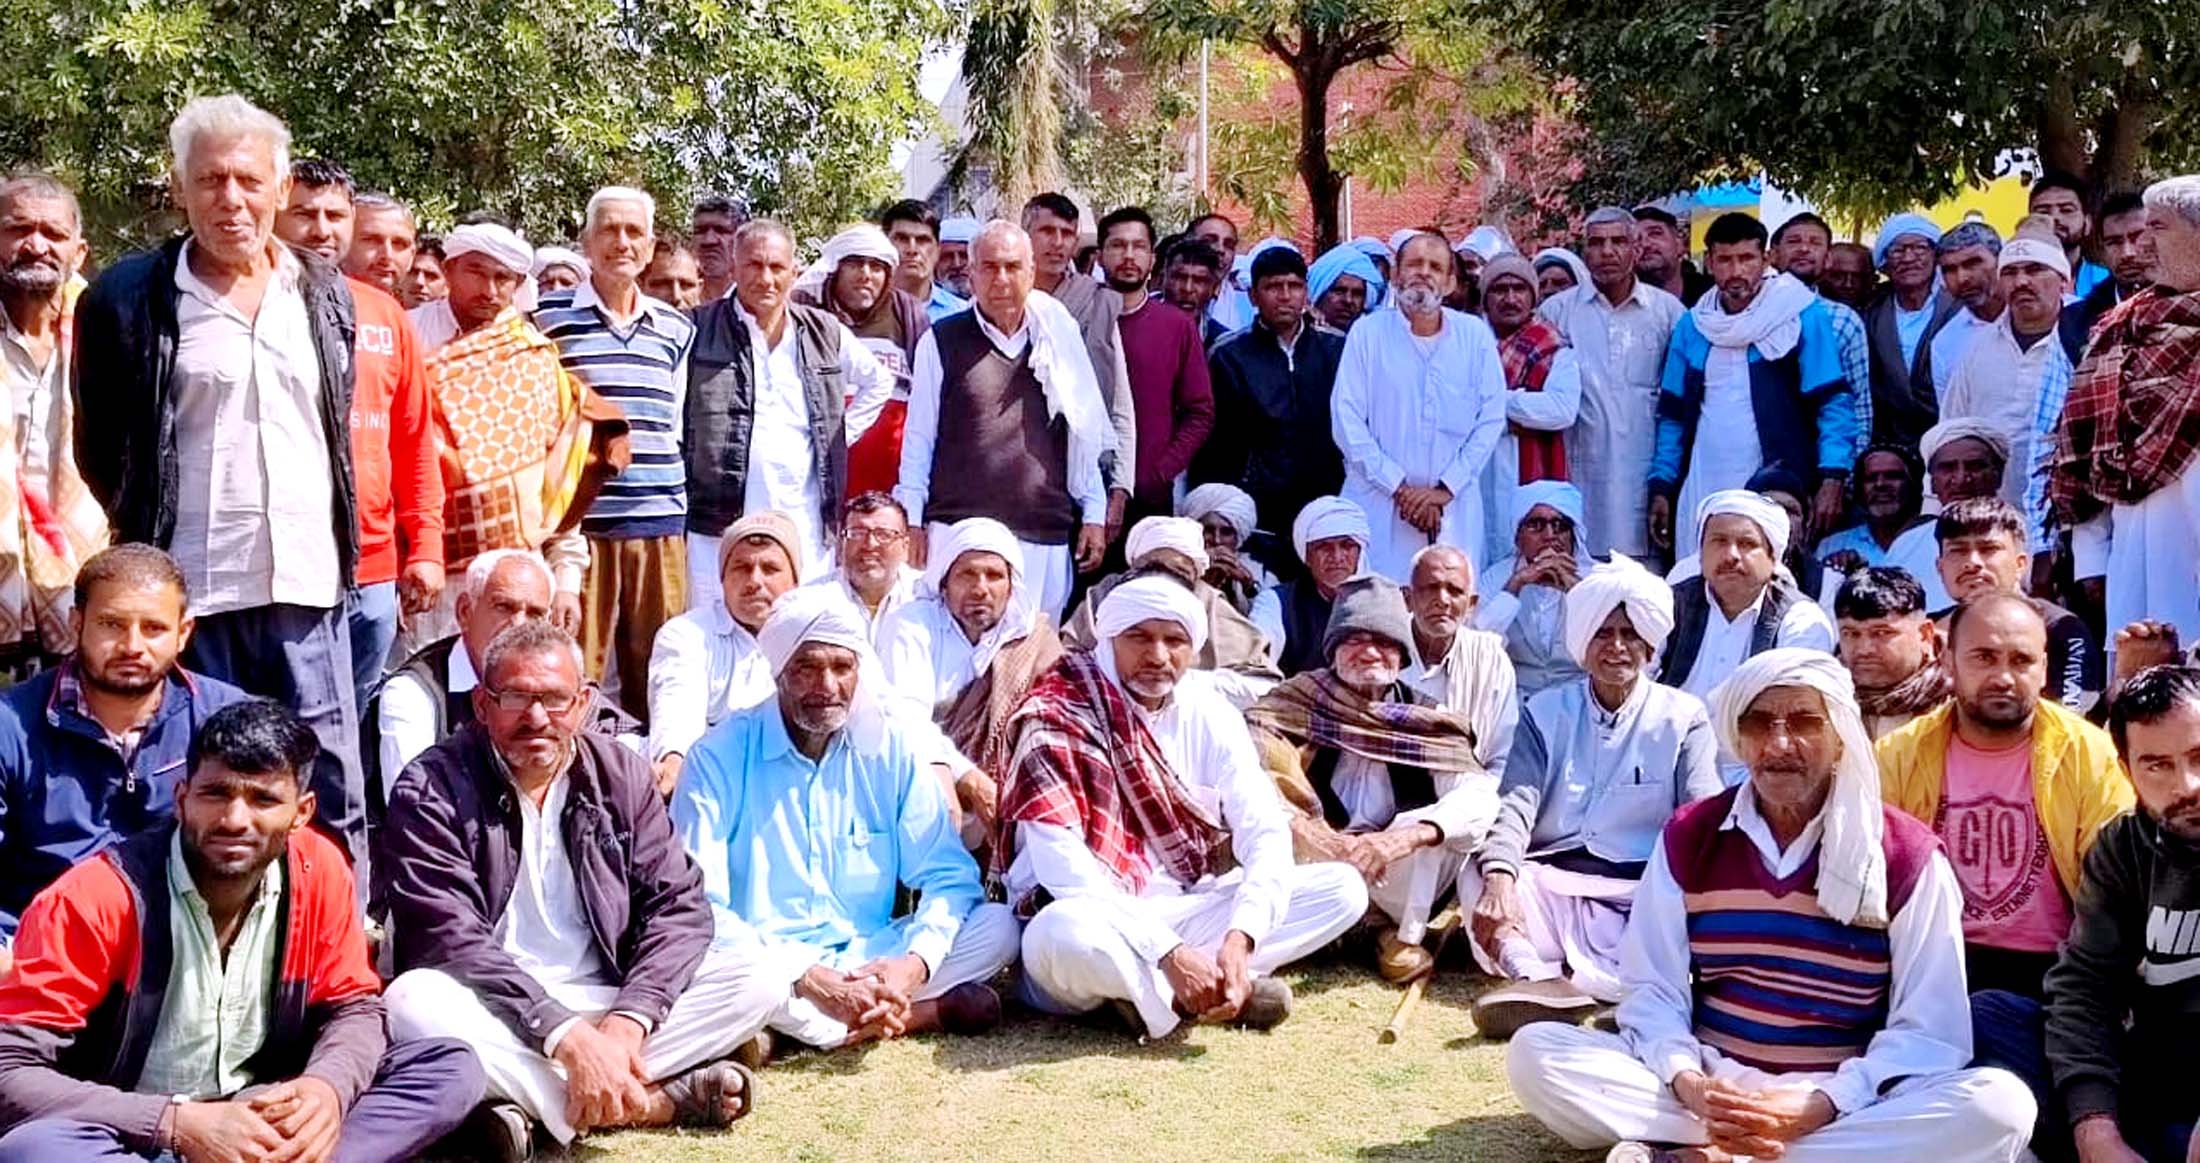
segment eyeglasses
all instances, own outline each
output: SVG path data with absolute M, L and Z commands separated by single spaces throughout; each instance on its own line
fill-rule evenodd
M 1741 715 L 1738 721 L 1739 732 L 1744 737 L 1760 740 L 1770 737 L 1776 729 L 1793 739 L 1820 738 L 1829 725 L 1829 719 L 1821 713 L 1805 711 L 1778 715 L 1767 712 L 1749 711 Z
M 1569 518 L 1561 517 L 1528 517 L 1519 522 L 1518 527 L 1531 533 L 1548 534 L 1556 534 L 1568 531 L 1572 524 Z
M 846 543 L 879 547 L 890 545 L 905 538 L 906 532 L 887 529 L 869 529 L 850 527 L 842 529 L 841 538 Z
M 1931 256 L 1936 249 L 1929 243 L 1909 241 L 1892 244 L 1887 251 L 1888 257 L 1912 257 Z
M 531 706 L 539 704 L 548 715 L 557 716 L 569 712 L 580 700 L 577 693 L 542 693 L 518 691 L 499 691 L 484 687 L 498 709 L 507 714 L 522 714 Z

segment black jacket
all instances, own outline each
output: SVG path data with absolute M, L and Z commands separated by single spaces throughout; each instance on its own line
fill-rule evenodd
M 1871 438 L 1876 443 L 1895 443 L 1914 448 L 1925 431 L 1938 422 L 1938 402 L 1932 379 L 1930 352 L 1933 337 L 1962 306 L 1953 296 L 1937 291 L 1929 302 L 1930 315 L 1922 338 L 1910 361 L 1903 361 L 1899 337 L 1897 296 L 1890 290 L 1864 314 L 1870 363 L 1873 427 Z
M 1336 493 L 1344 481 L 1343 461 L 1332 433 L 1330 402 L 1346 336 L 1315 323 L 1309 315 L 1296 338 L 1288 359 L 1274 332 L 1258 321 L 1223 338 L 1209 353 L 1216 422 L 1209 439 L 1193 460 L 1189 475 L 1194 484 L 1217 481 L 1238 486 L 1255 499 L 1260 528 L 1286 535 L 1300 509 L 1314 498 Z
M 175 528 L 180 454 L 204 455 L 205 450 L 178 450 L 171 381 L 178 338 L 176 266 L 185 241 L 178 237 L 154 249 L 131 253 L 103 272 L 77 303 L 72 380 L 76 406 L 75 445 L 80 475 L 110 517 L 115 542 L 140 541 L 168 549 Z M 349 587 L 359 550 L 350 430 L 356 327 L 354 304 L 341 272 L 318 256 L 293 249 L 303 268 L 303 292 L 321 372 L 321 411 L 335 501 L 331 518 L 343 581 Z
M 750 349 L 750 332 L 731 296 L 702 305 L 693 315 L 697 333 L 689 357 L 683 443 L 687 475 L 688 531 L 716 538 L 743 513 L 755 403 L 755 358 Z M 807 402 L 813 473 L 819 493 L 821 530 L 838 531 L 847 469 L 847 445 L 844 410 L 845 394 L 839 347 L 843 325 L 829 313 L 812 307 L 789 303 L 787 325 L 795 329 L 796 359 Z
M 2059 337 L 2073 368 L 2080 362 L 2093 326 L 2103 315 L 2120 301 L 2118 288 L 2114 278 L 2104 280 L 2084 297 L 2062 308 L 2059 323 Z

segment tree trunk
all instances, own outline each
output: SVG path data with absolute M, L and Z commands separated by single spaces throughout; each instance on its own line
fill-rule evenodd
M 2049 169 L 2060 170 L 2091 180 L 2094 158 L 2086 138 L 2085 128 L 2076 113 L 2076 103 L 2072 84 L 2067 76 L 2059 75 L 2052 80 L 2037 116 L 2039 140 L 2037 150 L 2041 163 Z
M 1327 49 L 1308 40 L 1304 40 L 1294 69 L 1299 95 L 1301 126 L 1298 167 L 1309 198 L 1317 254 L 1339 243 L 1343 177 L 1333 169 L 1328 152 L 1327 120 L 1328 90 L 1338 71 L 1329 60 Z
M 2090 177 L 2097 197 L 2108 192 L 2135 190 L 2138 186 L 2141 160 L 2159 115 L 2159 106 L 2151 100 L 2120 93 L 2119 98 L 2103 115 L 2096 130 Z

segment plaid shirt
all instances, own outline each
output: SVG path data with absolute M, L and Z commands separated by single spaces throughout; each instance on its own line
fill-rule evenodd
M 2054 548 L 2057 532 L 2049 497 L 2049 477 L 2056 449 L 2057 434 L 2072 384 L 2073 367 L 2058 345 L 2043 369 L 2033 420 L 2032 456 L 2027 466 L 2024 511 L 2032 542 L 2031 551 L 2035 555 Z M 2044 342 L 2056 339 L 2051 335 Z
M 1839 359 L 1853 399 L 1857 425 L 1856 455 L 1860 457 L 1872 440 L 1873 420 L 1868 339 L 1864 322 L 1854 309 L 1820 295 L 1828 311 L 1832 330 L 1837 340 Z

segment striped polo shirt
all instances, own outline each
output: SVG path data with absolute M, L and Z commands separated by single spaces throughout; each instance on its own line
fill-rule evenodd
M 677 310 L 645 295 L 640 298 L 640 314 L 623 329 L 615 325 L 591 282 L 585 281 L 573 290 L 544 296 L 533 315 L 535 326 L 558 345 L 565 370 L 619 406 L 629 420 L 632 463 L 625 471 L 607 481 L 582 522 L 584 534 L 621 540 L 682 534 L 686 509 L 685 470 L 681 447 L 688 358 L 694 334 L 693 324 Z

